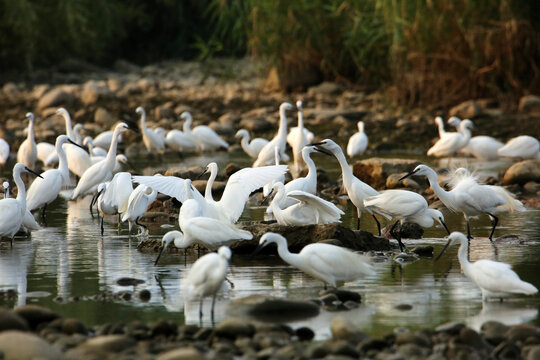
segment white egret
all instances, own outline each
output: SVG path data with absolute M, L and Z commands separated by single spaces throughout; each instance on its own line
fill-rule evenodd
M 215 201 L 209 197 L 205 198 L 196 190 L 191 191 L 193 197 L 199 204 L 203 216 L 212 218 L 225 220 L 231 223 L 236 222 L 242 213 L 250 194 L 275 178 L 287 172 L 287 165 L 281 165 L 277 166 L 269 166 L 257 168 L 245 168 L 238 171 L 231 175 L 228 180 L 220 201 Z M 133 181 L 139 183 L 145 184 L 162 193 L 175 198 L 182 203 L 187 199 L 186 188 L 185 189 L 184 179 L 172 176 L 134 176 Z M 207 187 L 211 188 L 217 172 L 217 166 L 211 166 L 207 168 L 211 171 L 211 176 L 207 183 Z
M 398 242 L 402 253 L 405 247 L 401 240 L 401 234 L 394 232 L 395 228 L 399 222 L 403 223 L 408 222 L 415 223 L 425 228 L 434 226 L 434 220 L 438 221 L 445 228 L 448 233 L 450 233 L 444 221 L 444 217 L 439 210 L 428 208 L 428 204 L 424 197 L 414 192 L 406 190 L 387 190 L 381 192 L 376 196 L 365 198 L 364 203 L 365 208 L 383 216 L 389 220 L 393 219 L 397 220 L 391 228 L 390 233 Z
M 510 264 L 484 259 L 471 263 L 467 258 L 469 244 L 466 236 L 459 232 L 453 232 L 449 237 L 447 243 L 438 257 L 439 258 L 449 245 L 460 243 L 458 253 L 458 257 L 463 273 L 481 289 L 482 293 L 482 300 L 486 301 L 491 298 L 497 298 L 501 299 L 507 297 L 517 294 L 533 295 L 538 292 L 537 288 L 531 284 L 521 280 L 517 274 L 512 270 Z
M 316 195 L 317 190 L 317 170 L 314 162 L 309 155 L 317 150 L 312 146 L 305 146 L 302 150 L 302 157 L 308 168 L 308 174 L 304 177 L 297 178 L 287 183 L 284 188 L 287 195 L 290 191 L 298 190 Z M 284 201 L 279 203 L 279 207 L 283 209 L 288 207 L 298 202 L 299 201 L 287 197 L 283 197 Z M 269 188 L 265 194 L 263 190 L 263 195 L 267 197 L 274 184 L 273 183 L 265 185 L 265 189 L 269 185 Z M 268 213 L 272 213 L 272 208 L 270 205 L 266 211 Z M 279 179 L 274 182 L 279 182 L 284 183 L 284 179 Z M 275 197 L 273 201 L 277 201 Z
M 239 129 L 235 135 L 235 137 L 241 139 L 241 146 L 247 155 L 257 160 L 259 154 L 262 149 L 269 141 L 263 138 L 255 138 L 250 141 L 250 137 L 249 132 L 245 129 Z
M 467 155 L 472 156 L 478 159 L 483 160 L 494 160 L 498 158 L 498 151 L 504 144 L 492 137 L 488 136 L 480 135 L 482 136 L 475 136 L 470 139 L 467 145 L 460 149 L 458 152 Z M 453 126 L 465 136 L 467 134 L 463 132 L 460 126 L 461 121 L 458 117 L 453 117 L 448 120 L 449 124 Z
M 149 206 L 153 203 L 157 196 L 157 191 L 143 184 L 139 184 L 131 193 L 128 199 L 127 207 L 126 211 L 122 213 L 122 222 L 129 221 L 129 234 L 131 234 L 133 223 L 137 225 L 142 228 L 147 229 L 147 226 L 138 222 L 138 221 L 144 214 Z M 141 228 L 141 233 L 143 233 Z
M 190 128 L 193 120 L 191 114 L 188 112 L 183 112 L 181 115 L 181 119 L 185 120 L 183 129 L 185 134 L 193 137 L 198 144 L 201 151 L 211 150 L 216 149 L 222 147 L 227 149 L 229 145 L 227 142 L 220 138 L 218 134 L 213 130 L 207 126 L 203 125 L 200 125 L 192 129 Z
M 325 200 L 315 195 L 299 190 L 294 190 L 286 193 L 284 185 L 280 182 L 276 182 L 272 189 L 275 194 L 274 198 L 270 204 L 273 214 L 276 219 L 278 224 L 282 225 L 297 226 L 301 226 L 313 224 L 326 224 L 340 222 L 340 217 L 345 213 L 332 203 Z M 285 208 L 280 206 L 281 203 L 285 203 L 288 199 L 296 203 Z
M 298 100 L 296 103 L 298 111 L 298 124 L 296 128 L 294 133 L 290 133 L 287 137 L 287 141 L 292 148 L 293 158 L 296 173 L 300 173 L 303 168 L 302 156 L 301 152 L 305 145 L 309 143 L 304 126 L 303 117 L 303 112 L 302 101 Z M 293 131 L 291 128 L 291 132 Z
M 330 139 L 326 139 L 321 142 L 313 144 L 311 144 L 317 148 L 321 148 L 330 152 L 335 156 L 339 163 L 342 171 L 343 184 L 351 201 L 357 209 L 357 215 L 358 219 L 357 224 L 357 228 L 359 230 L 361 214 L 364 210 L 371 214 L 377 225 L 379 237 L 381 234 L 380 223 L 373 213 L 365 209 L 363 201 L 365 198 L 378 195 L 378 191 L 373 188 L 356 177 L 354 175 L 346 160 L 345 156 L 340 146 Z
M 444 135 L 445 137 L 446 132 L 444 128 L 444 122 L 442 118 L 443 117 L 437 116 L 434 120 L 438 128 L 439 139 L 440 137 L 441 139 Z
M 463 212 L 467 225 L 467 235 L 470 240 L 470 217 L 486 214 L 492 219 L 492 229 L 489 238 L 492 242 L 492 237 L 499 219 L 494 215 L 494 211 L 498 206 L 506 204 L 506 200 L 490 187 L 485 185 L 478 184 L 474 178 L 470 177 L 464 177 L 455 184 L 450 191 L 446 191 L 438 184 L 436 171 L 425 165 L 418 165 L 415 169 L 401 178 L 400 180 L 412 175 L 422 175 L 426 176 L 432 189 L 446 207 L 455 212 Z
M 216 253 L 209 253 L 204 255 L 195 262 L 191 268 L 185 280 L 186 284 L 186 292 L 190 298 L 199 297 L 199 314 L 201 321 L 203 315 L 202 308 L 203 298 L 212 295 L 211 316 L 212 322 L 214 322 L 214 310 L 216 295 L 222 286 L 226 278 L 230 259 L 232 254 L 230 249 L 225 246 L 221 246 Z
M 194 137 L 186 135 L 185 133 L 177 129 L 173 129 L 168 132 L 166 136 L 165 141 L 166 145 L 175 150 L 180 151 L 186 150 L 190 151 L 197 150 L 199 146 Z
M 31 211 L 37 210 L 43 208 L 42 216 L 45 220 L 45 212 L 47 205 L 55 200 L 62 189 L 62 187 L 69 183 L 69 172 L 66 155 L 62 145 L 69 142 L 75 144 L 67 135 L 59 135 L 56 140 L 55 145 L 55 149 L 59 156 L 59 164 L 57 169 L 50 169 L 41 174 L 41 176 L 35 179 L 30 186 L 26 195 L 27 209 Z
M 450 156 L 462 148 L 467 145 L 471 137 L 471 133 L 469 129 L 474 127 L 473 122 L 467 119 L 462 121 L 460 125 L 460 132 L 446 132 L 444 136 L 442 137 L 428 150 L 427 155 L 432 156 L 441 157 Z
M 32 230 L 37 230 L 41 229 L 40 225 L 39 225 L 34 217 L 27 207 L 24 215 L 22 223 L 21 228 L 25 229 L 27 233 L 28 232 Z M 4 183 L 3 181 L 4 193 L 4 197 L 5 199 L 9 198 L 9 182 L 5 181 Z
M 104 160 L 93 165 L 84 172 L 76 187 L 73 192 L 72 199 L 76 199 L 87 194 L 93 193 L 100 183 L 108 181 L 112 178 L 116 160 L 116 154 L 118 139 L 118 135 L 128 130 L 128 125 L 125 123 L 120 123 L 115 128 L 115 132 L 116 136 L 114 136 L 106 158 Z
M 129 162 L 127 158 L 124 154 L 118 154 L 115 159 L 115 165 L 113 170 L 113 174 L 115 174 L 121 171 L 123 165 L 130 166 L 132 167 Z
M 107 130 L 97 135 L 93 140 L 93 144 L 95 147 L 99 147 L 103 149 L 107 149 L 109 148 L 112 141 L 114 130 Z M 122 138 L 121 134 L 118 141 L 121 142 Z
M 7 161 L 9 157 L 10 153 L 10 147 L 8 143 L 2 138 L 0 138 L 0 165 L 2 165 L 3 166 Z
M 106 182 L 99 185 L 97 195 L 93 202 L 97 201 L 98 209 L 102 216 L 101 223 L 101 234 L 103 235 L 104 230 L 103 225 L 103 217 L 106 215 L 112 215 L 126 213 L 129 199 L 133 189 L 131 178 L 131 174 L 126 172 L 120 172 L 115 174 L 110 182 Z M 121 220 L 119 216 L 119 222 Z
M 280 105 L 279 109 L 280 119 L 278 132 L 274 138 L 267 144 L 262 148 L 258 156 L 256 161 L 254 162 L 253 167 L 257 167 L 271 164 L 274 159 L 274 148 L 277 147 L 279 151 L 280 157 L 284 162 L 288 162 L 289 158 L 285 152 L 286 148 L 287 126 L 286 110 L 292 110 L 295 108 L 289 103 L 285 102 Z
M 88 136 L 86 136 L 83 140 L 82 145 L 88 149 L 88 152 L 91 157 L 104 157 L 107 155 L 107 151 L 105 149 L 98 147 L 94 147 L 93 141 L 92 137 Z
M 0 165 L 2 165 L 3 166 L 7 161 L 9 157 L 10 153 L 10 147 L 8 143 L 2 138 L 0 138 Z
M 502 147 L 498 151 L 498 155 L 502 157 L 506 157 L 518 159 L 540 159 L 540 142 L 535 138 L 531 136 L 522 135 L 511 139 Z
M 375 272 L 369 262 L 368 258 L 344 248 L 330 244 L 316 243 L 305 246 L 298 254 L 290 253 L 287 244 L 287 240 L 282 236 L 276 233 L 268 232 L 261 237 L 258 248 L 256 249 L 255 253 L 269 244 L 276 243 L 278 249 L 278 253 L 282 260 L 324 283 L 336 287 L 338 282 L 346 282 L 353 281 L 368 275 L 374 275 Z
M 179 224 L 184 236 L 183 243 L 183 247 L 186 247 L 193 243 L 202 245 L 210 249 L 214 249 L 228 241 L 241 239 L 246 240 L 252 239 L 252 233 L 238 228 L 232 223 L 230 218 L 225 217 L 209 217 L 205 214 L 200 202 L 192 197 L 199 192 L 192 187 L 190 179 L 186 179 L 184 183 L 186 199 L 180 209 L 179 218 Z M 240 202 L 243 200 L 236 200 Z
M 21 178 L 21 172 L 29 172 L 34 174 L 37 176 L 41 176 L 27 167 L 24 163 L 16 163 L 13 169 L 13 178 L 18 190 L 17 198 L 8 198 L 0 200 L 0 237 L 6 236 L 10 237 L 12 246 L 14 236 L 21 227 L 26 211 L 26 196 L 25 185 Z
M 292 148 L 292 143 L 296 137 L 297 136 L 297 132 L 299 128 L 298 126 L 294 126 L 296 127 L 291 127 L 287 136 L 287 142 Z M 301 119 L 303 125 L 303 105 L 302 101 L 298 100 L 296 103 L 298 111 L 298 121 L 300 121 Z M 314 140 L 315 136 L 314 136 L 313 132 L 309 131 L 305 126 L 303 126 L 303 130 L 308 143 L 310 143 Z
M 357 132 L 350 137 L 347 146 L 347 153 L 350 158 L 354 156 L 363 154 L 366 150 L 368 145 L 368 138 L 364 131 L 364 122 L 360 120 L 357 124 L 358 128 L 358 132 Z
M 34 116 L 32 112 L 28 112 L 24 118 L 29 120 L 27 135 L 27 137 L 21 144 L 18 150 L 17 155 L 17 162 L 26 164 L 29 168 L 34 168 L 37 157 L 37 150 L 36 143 L 34 137 L 34 129 L 33 131 L 34 123 Z
M 71 144 L 66 144 L 64 148 L 68 162 L 68 167 L 70 171 L 79 177 L 81 177 L 83 174 L 92 164 L 89 154 L 83 149 L 79 147 L 75 146 Z M 56 114 L 63 117 L 65 121 L 66 134 L 72 141 L 77 142 L 77 136 L 73 130 L 70 116 L 68 112 L 65 108 L 60 108 L 56 110 Z M 54 161 L 49 157 L 46 162 L 55 162 L 60 160 Z
M 47 160 L 51 154 L 55 154 L 55 147 L 53 144 L 46 142 L 39 142 L 41 143 L 37 143 L 36 147 L 37 153 L 37 159 L 41 161 L 45 166 L 48 166 Z
M 165 147 L 163 139 L 152 129 L 146 128 L 146 113 L 144 109 L 140 106 L 136 108 L 136 112 L 140 117 L 140 126 L 144 144 L 148 152 L 156 151 L 159 153 L 163 153 Z

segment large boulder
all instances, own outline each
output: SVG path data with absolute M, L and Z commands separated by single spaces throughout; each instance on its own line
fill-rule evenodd
M 482 108 L 478 103 L 473 100 L 469 100 L 461 103 L 451 108 L 449 112 L 449 116 L 456 116 L 460 118 L 467 119 L 471 119 L 480 116 L 482 113 Z
M 256 318 L 260 320 L 285 321 L 291 321 L 315 316 L 319 314 L 320 310 L 319 306 L 311 301 L 290 300 L 286 299 L 259 295 L 252 295 L 234 300 L 227 305 L 226 314 L 233 316 L 244 316 Z
M 536 182 L 540 182 L 540 160 L 527 160 L 516 163 L 507 169 L 504 175 L 503 182 L 504 185 L 517 184 L 522 185 L 528 182 L 532 181 Z
M 23 305 L 19 307 L 15 308 L 14 312 L 18 315 L 26 320 L 31 329 L 36 329 L 39 324 L 44 323 L 48 323 L 60 317 L 58 314 L 47 308 L 37 305 L 30 304 L 26 305 Z
M 375 188 L 380 189 L 384 189 L 388 177 L 393 174 L 399 173 L 399 174 L 412 171 L 417 166 L 421 164 L 419 161 L 410 159 L 397 159 L 375 158 L 371 158 L 355 162 L 352 166 L 354 175 L 364 182 Z
M 62 106 L 66 107 L 72 104 L 75 100 L 75 96 L 71 93 L 67 92 L 61 88 L 54 88 L 47 92 L 40 98 L 36 107 L 40 110 L 51 107 L 55 107 Z
M 1 333 L 0 334 L 0 353 L 3 355 L 1 359 L 33 360 L 31 359 L 54 360 L 61 359 L 62 357 L 61 351 L 36 335 L 19 331 L 6 331 Z

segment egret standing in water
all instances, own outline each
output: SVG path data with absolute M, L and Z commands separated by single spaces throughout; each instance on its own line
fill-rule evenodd
M 136 112 L 140 117 L 140 126 L 144 144 L 148 152 L 152 152 L 155 151 L 159 153 L 163 153 L 165 148 L 164 142 L 162 138 L 153 130 L 146 127 L 146 113 L 144 109 L 140 106 L 136 108 Z
M 368 145 L 368 138 L 364 131 L 364 122 L 360 120 L 357 124 L 358 128 L 358 132 L 352 135 L 349 140 L 347 147 L 347 153 L 350 158 L 354 156 L 363 154 L 366 150 Z
M 338 282 L 342 281 L 345 282 L 356 280 L 367 275 L 374 275 L 375 272 L 366 257 L 341 247 L 329 244 L 318 243 L 305 246 L 298 254 L 290 253 L 287 245 L 287 241 L 282 235 L 270 232 L 268 232 L 261 237 L 258 248 L 255 250 L 254 254 L 258 252 L 266 246 L 275 242 L 278 248 L 278 253 L 282 260 L 324 283 L 336 287 Z
M 151 188 L 143 184 L 139 184 L 132 192 L 129 197 L 126 211 L 122 215 L 122 222 L 129 221 L 129 234 L 131 234 L 132 227 L 134 223 L 140 227 L 140 233 L 144 235 L 143 229 L 147 230 L 147 226 L 138 222 L 138 221 L 144 214 L 149 205 L 152 204 L 157 196 L 157 192 Z
M 444 136 L 442 137 L 428 150 L 427 155 L 430 156 L 442 157 L 451 156 L 459 150 L 467 145 L 471 137 L 471 133 L 469 129 L 474 127 L 473 122 L 467 119 L 461 122 L 459 132 L 446 132 Z
M 498 207 L 507 203 L 507 201 L 488 186 L 479 184 L 472 178 L 466 177 L 453 186 L 452 191 L 446 191 L 438 184 L 436 171 L 425 165 L 418 165 L 415 169 L 401 178 L 401 180 L 412 175 L 423 175 L 427 177 L 430 185 L 434 192 L 447 208 L 455 212 L 463 212 L 467 225 L 467 237 L 471 239 L 470 230 L 470 217 L 485 214 L 489 216 L 492 220 L 492 229 L 489 238 L 491 242 L 498 220 L 493 211 Z
M 27 233 L 32 230 L 37 230 L 41 229 L 40 225 L 39 225 L 34 217 L 27 207 L 23 220 L 21 227 Z M 9 182 L 5 181 L 4 183 L 3 181 L 4 195 L 4 199 L 10 198 L 9 197 L 9 189 L 10 187 Z
M 29 122 L 27 130 L 28 132 L 27 137 L 21 144 L 17 153 L 17 162 L 26 164 L 29 168 L 34 168 L 37 157 L 37 150 L 36 143 L 34 137 L 34 116 L 32 112 L 28 112 L 25 117 Z
M 67 143 L 64 148 L 68 162 L 68 167 L 70 171 L 81 178 L 83 174 L 92 164 L 89 153 L 81 148 Z M 73 131 L 71 118 L 68 112 L 65 108 L 58 108 L 55 114 L 63 117 L 65 122 L 66 134 L 72 141 L 76 142 L 78 141 L 76 132 Z M 49 162 L 57 162 L 50 157 L 54 156 L 58 156 L 58 154 L 54 153 L 45 161 Z M 80 135 L 79 140 L 80 142 Z
M 518 294 L 532 295 L 538 292 L 537 288 L 529 283 L 522 281 L 516 273 L 511 268 L 510 264 L 484 259 L 471 263 L 467 257 L 469 244 L 466 236 L 459 232 L 453 232 L 449 237 L 447 243 L 437 258 L 438 259 L 451 244 L 460 243 L 458 253 L 458 257 L 463 273 L 481 289 L 483 302 L 491 298 L 503 298 Z
M 278 148 L 280 157 L 284 162 L 288 162 L 289 158 L 285 152 L 286 148 L 287 130 L 287 125 L 286 110 L 292 110 L 295 108 L 289 103 L 285 102 L 280 105 L 279 109 L 280 119 L 278 132 L 274 138 L 267 144 L 261 150 L 258 156 L 256 161 L 254 162 L 253 167 L 258 167 L 271 164 L 275 160 L 274 151 L 276 147 Z
M 55 200 L 62 189 L 62 187 L 69 183 L 69 171 L 65 152 L 63 148 L 63 144 L 70 143 L 79 146 L 66 135 L 61 135 L 57 137 L 55 145 L 56 152 L 59 156 L 59 164 L 57 169 L 50 169 L 41 174 L 41 177 L 36 178 L 29 187 L 26 198 L 28 211 L 32 211 L 43 208 L 42 217 L 44 221 L 45 218 L 45 212 L 47 205 Z
M 387 190 L 379 193 L 378 195 L 364 199 L 364 204 L 365 208 L 370 210 L 385 217 L 389 220 L 393 219 L 397 220 L 390 229 L 390 233 L 398 242 L 401 251 L 403 252 L 405 247 L 401 240 L 401 230 L 398 234 L 394 232 L 395 228 L 400 221 L 402 226 L 404 222 L 410 222 L 415 223 L 425 228 L 433 226 L 435 220 L 439 222 L 446 230 L 450 234 L 449 230 L 444 222 L 444 218 L 442 214 L 439 210 L 428 208 L 428 204 L 424 197 L 414 192 L 406 190 Z
M 202 322 L 203 311 L 202 313 L 203 298 L 207 296 L 212 296 L 211 315 L 211 320 L 214 324 L 214 310 L 216 295 L 222 286 L 226 278 L 230 259 L 232 254 L 231 250 L 225 246 L 221 246 L 216 253 L 209 253 L 203 256 L 196 261 L 191 268 L 186 279 L 186 289 L 189 297 L 192 298 L 196 297 L 199 298 L 199 311 L 200 321 Z
M 531 136 L 522 135 L 511 139 L 502 147 L 498 151 L 498 155 L 502 157 L 506 157 L 518 159 L 540 159 L 540 142 L 535 138 Z
M 256 160 L 258 156 L 263 147 L 268 143 L 268 140 L 261 138 L 255 138 L 250 141 L 250 136 L 248 131 L 244 129 L 239 129 L 234 137 L 241 139 L 241 146 L 245 153 Z
M 34 174 L 39 177 L 40 175 L 31 170 L 23 163 L 16 163 L 13 169 L 13 178 L 18 190 L 17 198 L 9 198 L 0 200 L 0 237 L 6 236 L 10 237 L 11 245 L 13 244 L 13 238 L 21 226 L 27 209 L 26 206 L 26 194 L 24 182 L 22 181 L 21 174 L 23 172 L 29 172 Z
M 377 225 L 379 237 L 381 234 L 380 222 L 370 210 L 365 209 L 363 202 L 365 198 L 378 195 L 378 191 L 373 188 L 356 177 L 354 175 L 346 160 L 345 156 L 341 147 L 332 140 L 326 139 L 321 142 L 313 144 L 312 145 L 330 152 L 335 156 L 339 163 L 342 171 L 343 184 L 351 201 L 357 209 L 357 215 L 358 219 L 357 224 L 357 230 L 360 226 L 361 213 L 365 211 L 369 212 L 373 217 Z
M 296 176 L 298 175 L 303 168 L 302 154 L 302 150 L 309 142 L 304 126 L 302 101 L 298 100 L 296 103 L 298 111 L 298 124 L 296 128 L 292 129 L 287 137 L 287 141 L 292 149 L 293 156 L 293 160 L 295 168 Z
M 229 144 L 225 141 L 214 131 L 210 127 L 203 125 L 198 126 L 192 129 L 190 129 L 193 120 L 191 115 L 188 111 L 181 114 L 181 119 L 184 119 L 185 121 L 183 129 L 185 134 L 194 138 L 198 145 L 201 151 L 212 150 L 222 147 L 226 149 L 229 147 Z
M 103 223 L 105 215 L 111 215 L 126 213 L 130 196 L 133 191 L 133 187 L 131 179 L 131 174 L 126 172 L 120 172 L 115 174 L 112 180 L 107 183 L 103 183 L 98 186 L 98 193 L 93 202 L 97 201 L 98 209 L 102 216 L 100 225 L 101 229 L 101 235 L 103 235 L 104 230 Z M 120 214 L 119 216 L 119 226 L 121 221 Z

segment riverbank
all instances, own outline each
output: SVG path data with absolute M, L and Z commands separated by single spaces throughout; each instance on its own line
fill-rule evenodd
M 399 328 L 381 337 L 371 337 L 344 317 L 337 317 L 329 324 L 332 338 L 322 341 L 313 341 L 314 331 L 306 327 L 294 328 L 283 324 L 233 318 L 228 318 L 212 328 L 193 325 L 180 325 L 171 320 L 157 319 L 149 324 L 137 320 L 126 323 L 110 323 L 89 327 L 75 318 L 63 318 L 46 308 L 34 305 L 25 305 L 12 310 L 0 309 L 0 354 L 6 359 L 153 359 L 165 360 L 194 359 L 279 359 L 283 360 L 304 358 L 345 359 L 361 358 L 370 359 L 477 359 L 483 358 L 504 359 L 540 359 L 540 328 L 527 325 L 508 326 L 496 321 L 489 321 L 483 324 L 478 332 L 459 322 L 443 324 L 435 328 L 412 332 L 405 328 Z

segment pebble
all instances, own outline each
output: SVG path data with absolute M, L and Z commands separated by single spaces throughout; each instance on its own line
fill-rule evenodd
M 0 309 L 0 332 L 8 330 L 15 330 L 26 331 L 30 330 L 29 326 L 26 319 L 15 313 L 9 310 L 5 309 Z
M 35 305 L 29 304 L 31 305 L 25 305 L 15 308 L 14 312 L 26 320 L 31 329 L 36 329 L 39 324 L 44 323 L 48 323 L 60 317 L 59 315 L 47 308 L 41 306 Z

